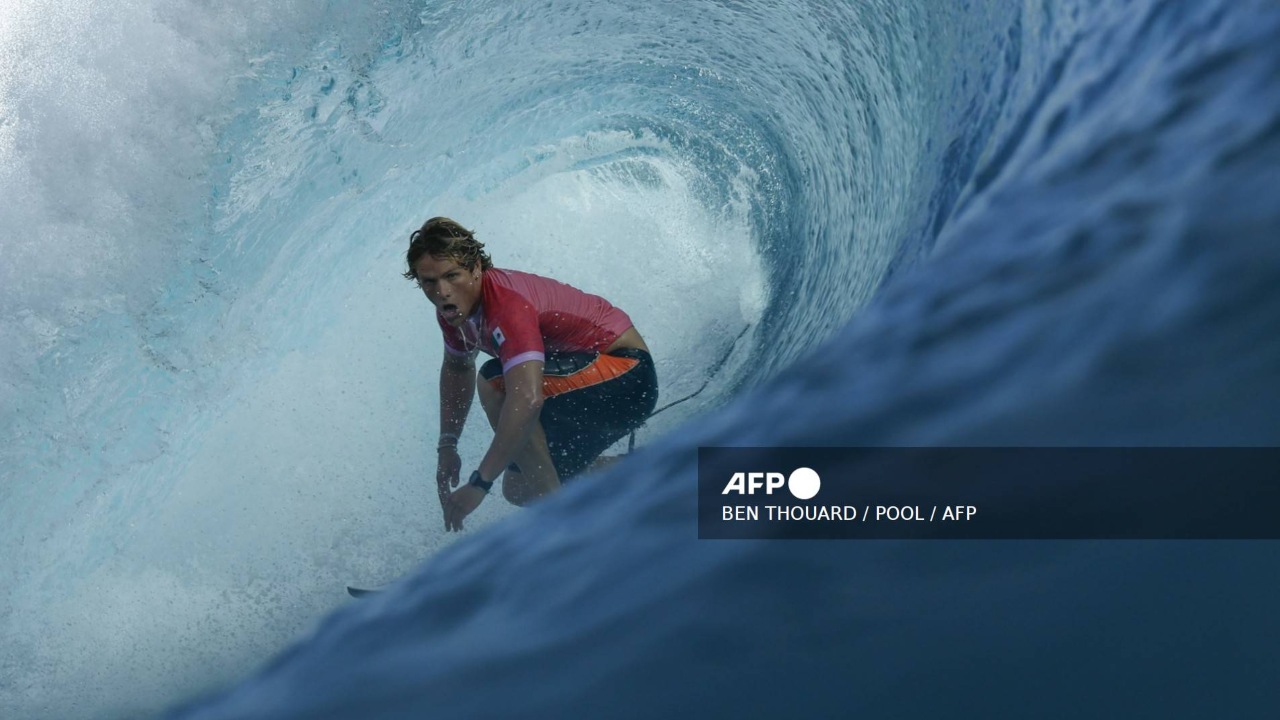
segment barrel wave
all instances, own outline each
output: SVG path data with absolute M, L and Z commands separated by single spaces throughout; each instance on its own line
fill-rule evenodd
M 1275 446 L 1280 433 L 1280 43 L 1280 9 L 1265 0 L 970 2 L 472 0 L 294 3 L 25 0 L 0 10 L 0 578 L 0 716 L 25 718 L 490 717 L 897 715 L 1263 717 L 1278 704 L 1280 551 L 1273 542 L 794 542 L 697 540 L 698 446 Z M 444 535 L 432 485 L 441 345 L 429 304 L 400 276 L 408 233 L 435 214 L 473 227 L 499 266 L 549 275 L 605 296 L 629 313 L 653 350 L 664 394 L 630 457 L 524 511 L 488 499 L 459 538 Z M 477 463 L 489 440 L 477 407 L 461 440 L 464 465 Z M 351 603 L 343 586 L 391 584 L 384 594 Z

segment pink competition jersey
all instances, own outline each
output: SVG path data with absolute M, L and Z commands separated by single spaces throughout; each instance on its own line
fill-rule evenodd
M 623 333 L 633 325 L 629 316 L 603 298 L 552 279 L 529 273 L 493 268 L 482 274 L 482 298 L 480 308 L 459 328 L 452 327 L 437 312 L 437 320 L 442 330 L 447 353 L 473 357 L 478 350 L 500 358 L 504 373 L 514 366 L 531 360 L 544 361 L 546 353 L 565 352 L 603 352 Z

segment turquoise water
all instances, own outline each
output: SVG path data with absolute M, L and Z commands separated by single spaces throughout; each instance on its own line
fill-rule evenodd
M 1267 544 L 776 545 L 696 542 L 693 471 L 697 445 L 1185 445 L 1276 444 L 1280 390 L 1280 255 L 1273 195 L 1280 165 L 1280 15 L 1266 2 L 554 2 L 178 3 L 26 1 L 0 10 L 0 494 L 0 715 L 55 718 L 144 716 L 234 683 L 301 638 L 306 640 L 239 690 L 189 706 L 192 717 L 326 716 L 357 702 L 361 716 L 410 717 L 417 702 L 449 715 L 508 715 L 517 696 L 526 712 L 652 716 L 705 707 L 749 715 L 889 711 L 904 692 L 934 711 L 1015 715 L 1034 695 L 1044 716 L 1155 708 L 1248 716 L 1275 673 L 1276 552 Z M 666 402 L 704 391 L 649 423 L 636 458 L 528 513 L 487 502 L 463 539 L 443 537 L 429 486 L 440 346 L 427 303 L 398 274 L 407 233 L 437 213 L 473 226 L 500 265 L 547 274 L 605 295 L 629 312 L 655 352 Z M 346 583 L 378 584 L 411 575 L 394 593 L 332 615 Z M 463 440 L 464 461 L 476 462 L 486 442 L 478 415 Z M 1200 658 L 1242 658 L 1205 672 Z M 764 694 L 779 681 L 804 692 Z

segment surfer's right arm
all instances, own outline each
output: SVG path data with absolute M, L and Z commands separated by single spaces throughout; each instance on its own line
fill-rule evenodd
M 474 397 L 476 377 L 474 360 L 469 356 L 445 353 L 440 375 L 440 434 L 437 453 L 437 490 L 443 513 L 447 505 L 451 487 L 456 488 L 460 481 L 461 459 L 457 450 L 457 444 Z

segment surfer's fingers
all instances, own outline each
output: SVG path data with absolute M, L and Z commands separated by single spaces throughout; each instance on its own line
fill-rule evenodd
M 439 497 L 443 520 L 447 531 L 452 530 L 452 504 L 449 493 L 444 486 L 439 486 Z

